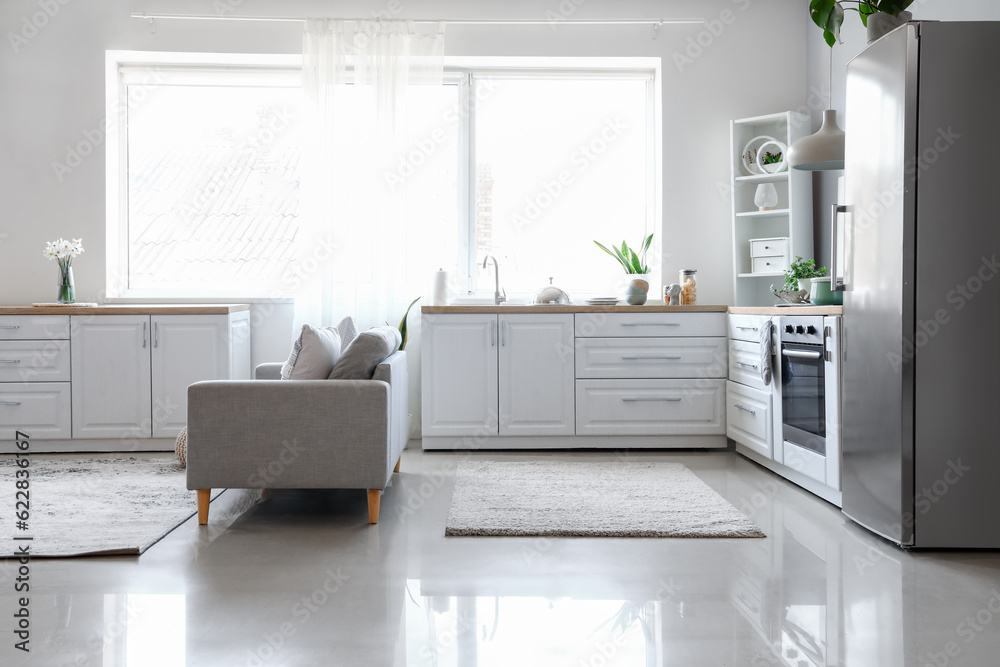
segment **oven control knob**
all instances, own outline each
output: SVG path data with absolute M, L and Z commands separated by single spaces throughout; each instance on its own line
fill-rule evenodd
M 798 334 L 803 334 L 805 330 L 803 326 L 798 324 L 795 328 L 795 332 Z
M 811 335 L 816 333 L 816 328 L 812 325 L 808 325 L 806 329 L 806 332 Z
M 790 324 L 785 326 L 785 332 L 788 333 L 793 333 L 794 331 L 794 327 Z

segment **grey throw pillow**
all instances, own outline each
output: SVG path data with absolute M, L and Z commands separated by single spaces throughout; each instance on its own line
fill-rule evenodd
M 355 322 L 351 316 L 347 316 L 340 321 L 335 327 L 340 335 L 341 339 L 341 353 L 357 338 L 359 333 Z
M 397 328 L 388 327 L 377 327 L 359 334 L 357 338 L 345 349 L 340 359 L 329 375 L 329 379 L 371 379 L 378 364 L 397 350 L 402 342 L 401 336 Z
M 317 328 L 304 324 L 299 338 L 295 341 L 289 358 L 282 367 L 281 376 L 282 380 L 319 380 L 326 379 L 334 368 L 341 356 L 343 348 L 340 333 L 336 327 Z

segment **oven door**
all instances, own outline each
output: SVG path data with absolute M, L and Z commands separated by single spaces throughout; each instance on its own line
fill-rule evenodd
M 781 347 L 782 381 L 781 394 L 784 440 L 826 456 L 826 410 L 825 365 L 823 346 L 782 342 Z

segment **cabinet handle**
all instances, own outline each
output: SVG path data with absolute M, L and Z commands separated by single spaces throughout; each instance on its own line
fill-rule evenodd
M 491 320 L 490 325 L 490 337 L 491 341 L 490 343 L 491 347 L 496 347 L 496 322 Z
M 154 336 L 153 334 L 154 341 L 153 346 L 154 348 L 158 348 L 158 322 L 157 322 L 153 324 L 154 330 Z
M 622 402 L 656 402 L 660 401 L 673 402 L 681 402 L 682 398 L 662 397 L 622 397 Z
M 20 328 L 20 326 L 18 325 L 2 325 L 1 327 L 0 325 L 0 329 L 12 330 L 16 330 Z
M 748 368 L 753 368 L 751 369 L 757 370 L 758 369 L 758 365 L 754 364 L 750 364 L 743 362 L 736 361 L 737 365 Z
M 623 355 L 621 360 L 678 360 L 682 359 L 682 356 L 649 356 L 627 355 Z
M 507 325 L 506 321 L 501 322 L 501 346 L 506 346 L 506 339 Z
M 678 323 L 655 323 L 621 323 L 622 328 L 623 327 L 654 326 L 660 326 L 677 327 L 682 326 Z
M 745 330 L 756 331 L 760 330 L 756 327 L 737 326 L 736 328 L 740 330 Z
M 734 407 L 742 411 L 754 416 L 756 415 L 756 411 L 751 409 L 749 409 L 739 404 L 734 404 Z
M 0 363 L 7 364 L 17 364 L 21 363 L 21 360 L 0 360 Z
M 147 346 L 147 325 L 144 321 L 143 326 L 143 336 L 142 347 L 145 349 Z
M 19 402 L 2 401 L 1 403 L 0 401 L 0 405 L 7 406 L 18 406 L 22 404 Z

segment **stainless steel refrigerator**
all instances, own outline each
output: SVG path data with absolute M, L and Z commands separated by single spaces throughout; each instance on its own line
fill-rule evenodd
M 842 474 L 843 512 L 856 522 L 901 545 L 923 548 L 999 548 L 1000 542 L 1000 78 L 1000 22 L 924 22 L 907 24 L 872 44 L 847 65 L 845 199 L 834 224 L 834 245 L 843 224 L 843 240 L 834 251 L 844 294 Z

